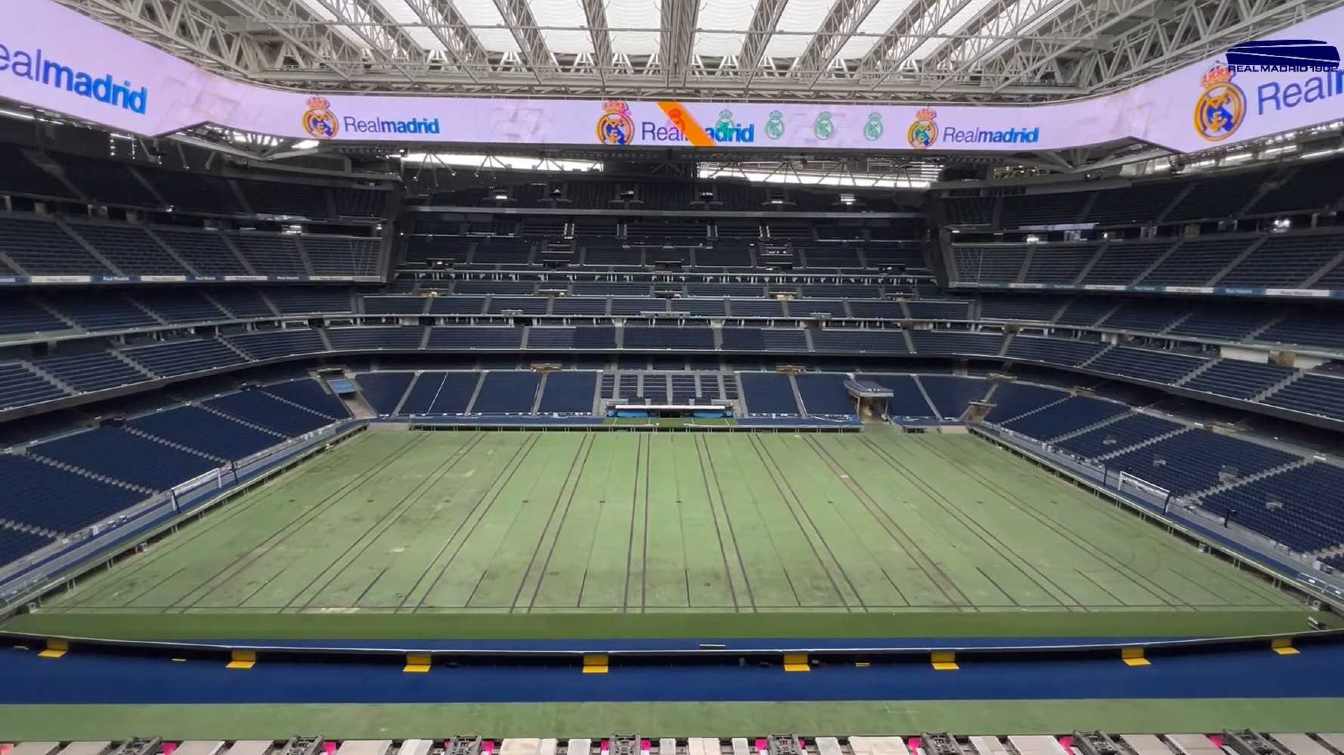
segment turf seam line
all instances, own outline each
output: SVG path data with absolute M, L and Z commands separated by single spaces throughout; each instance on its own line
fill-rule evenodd
M 975 467 L 967 466 L 964 471 L 1016 509 L 1054 532 L 1067 541 L 1087 544 L 1086 552 L 1105 562 L 1112 570 L 1134 583 L 1160 600 L 1164 599 L 1159 593 L 1163 593 L 1188 608 L 1193 607 L 1191 603 L 1147 577 L 1122 564 L 1110 552 L 1098 547 L 1088 538 L 1084 537 L 1072 528 L 1043 513 L 1021 500 L 1016 494 L 985 478 Z M 929 452 L 945 461 L 952 461 L 936 448 L 928 447 Z
M 366 473 L 370 465 L 357 477 L 342 485 L 307 510 L 299 514 L 260 542 L 263 552 L 269 552 L 294 533 L 290 531 L 297 524 L 299 528 L 316 518 L 351 493 L 369 483 L 373 478 Z M 174 605 L 181 612 L 195 608 L 199 602 L 227 582 L 211 585 L 227 572 L 232 572 L 231 577 L 254 563 L 258 556 L 256 548 L 240 555 L 214 575 L 182 596 Z M 411 446 L 423 442 L 424 438 L 412 438 L 386 456 L 378 466 L 393 463 Z M 200 595 L 183 606 L 183 601 L 198 591 Z
M 321 594 L 368 550 L 387 531 L 428 492 L 467 456 L 481 441 L 481 433 L 469 438 L 466 444 L 447 456 L 422 480 L 414 485 L 397 501 L 390 507 L 373 527 L 360 533 L 350 547 L 338 553 L 337 557 L 319 572 L 287 602 L 285 609 L 289 609 L 324 576 L 344 560 L 345 564 L 335 570 L 302 606 L 301 612 L 311 607 Z M 387 569 L 386 568 L 365 588 L 364 593 L 368 592 Z M 362 542 L 362 547 L 355 549 Z
M 532 597 L 527 604 L 527 613 L 531 613 L 546 581 L 546 569 L 551 566 L 551 558 L 564 530 L 564 522 L 570 514 L 570 509 L 574 504 L 574 497 L 593 451 L 595 433 L 584 433 L 577 453 L 583 455 L 583 461 L 579 462 L 578 474 L 574 474 L 574 464 L 570 464 L 570 474 L 575 483 L 570 486 L 570 477 L 564 478 L 564 483 L 555 497 L 555 502 L 534 548 L 516 592 L 513 596 L 513 609 L 515 609 L 527 585 L 527 579 L 536 563 L 536 558 L 542 551 L 542 545 L 551 529 L 551 521 L 555 521 L 555 513 L 560 504 L 560 498 L 564 498 L 564 509 L 560 514 L 560 522 L 555 524 L 555 535 L 551 539 L 551 547 L 547 549 L 546 556 L 542 563 L 542 568 L 536 576 L 536 585 L 532 590 Z M 563 495 L 569 487 L 569 498 Z
M 693 438 L 697 459 L 700 465 L 702 478 L 704 482 L 707 504 L 710 510 L 724 563 L 725 573 L 736 612 L 741 610 L 726 550 L 710 483 L 712 476 L 714 489 L 718 492 L 721 505 L 723 500 L 723 492 L 716 468 L 706 449 L 703 445 L 703 439 L 697 434 Z M 725 510 L 724 519 L 730 535 L 734 540 L 734 548 L 748 600 L 755 612 L 756 603 L 750 584 L 750 579 L 740 552 L 736 545 L 730 519 Z
M 887 464 L 908 479 L 914 481 L 936 506 L 944 511 L 947 516 L 960 523 L 966 532 L 980 540 L 988 549 L 1000 556 L 1003 562 L 1014 569 L 1035 586 L 1040 593 L 1047 596 L 1065 609 L 1069 606 L 1049 589 L 1045 583 L 1066 597 L 1074 607 L 1082 607 L 1080 602 L 1012 548 L 977 518 L 952 502 L 938 487 L 926 481 L 905 464 L 885 450 L 877 448 L 879 455 L 886 460 Z M 996 589 L 1003 590 L 995 584 Z M 1017 601 L 1010 596 L 1010 600 Z
M 945 597 L 947 606 L 970 605 L 970 599 L 960 588 L 952 578 L 939 568 L 933 559 L 905 529 L 890 512 L 886 510 L 848 470 L 823 449 L 818 449 L 818 453 L 847 475 L 848 486 L 856 493 L 856 497 L 860 500 L 881 525 L 884 520 L 890 527 L 887 532 L 898 544 L 904 548 L 912 564 L 922 572 L 929 583 Z M 947 592 L 949 587 L 961 596 L 959 601 Z M 809 437 L 808 440 L 816 447 L 816 440 Z M 894 533 L 899 533 L 898 539 Z
M 520 446 L 501 473 L 492 484 L 494 493 L 488 497 L 488 502 L 483 499 L 476 503 L 448 541 L 449 544 L 461 534 L 457 547 L 448 558 L 417 604 L 416 610 L 422 608 L 436 587 L 468 544 L 479 526 L 489 515 L 527 459 L 540 443 L 543 434 L 539 433 L 531 437 Z M 468 608 L 471 600 L 489 570 L 487 566 L 482 572 L 466 602 Z M 463 534 L 463 529 L 474 515 L 475 519 Z
M 199 539 L 208 535 L 217 527 L 227 523 L 251 510 L 274 495 L 282 477 L 273 477 L 251 491 L 258 494 L 249 500 L 243 496 L 201 512 L 186 526 L 180 526 L 178 532 L 159 541 L 154 549 L 147 553 L 123 560 L 128 570 L 119 576 L 122 583 L 166 557 L 193 544 Z M 118 581 L 102 584 L 111 569 L 99 574 L 90 576 L 73 590 L 62 596 L 67 600 L 88 592 L 88 597 L 101 596 L 106 590 L 118 587 Z M 332 457 L 319 455 L 313 457 L 315 467 L 320 467 Z
M 798 526 L 818 562 L 842 601 L 848 604 L 848 599 L 820 551 L 824 550 L 850 590 L 860 609 L 868 610 L 861 593 L 823 535 L 813 516 L 807 511 L 800 496 L 775 458 L 755 432 L 748 436 L 752 447 L 766 468 L 774 471 L 771 475 L 772 482 L 794 521 Z M 807 527 L 802 523 L 804 518 L 807 522 Z
M 537 441 L 538 436 L 527 437 L 513 450 L 512 454 L 492 480 L 481 499 L 472 505 L 452 533 L 445 538 L 442 546 L 429 561 L 421 574 L 406 592 L 406 596 L 395 613 L 399 613 L 405 609 L 421 586 L 425 579 L 448 550 L 466 525 L 485 502 L 487 498 L 493 503 L 521 464 L 521 460 Z M 413 613 L 422 608 L 438 582 L 451 564 L 451 556 L 427 587 L 411 611 Z M 489 494 L 493 489 L 494 495 Z

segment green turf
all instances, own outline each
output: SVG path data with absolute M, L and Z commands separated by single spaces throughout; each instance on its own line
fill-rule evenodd
M 200 627 L 215 627 L 213 636 L 310 636 L 315 630 L 344 636 L 701 636 L 709 634 L 819 636 L 1227 634 L 1301 629 L 1305 610 L 1286 594 L 970 435 L 907 435 L 883 428 L 853 434 L 528 432 L 367 432 L 47 602 L 39 613 L 5 627 L 73 627 L 72 634 L 135 630 L 126 615 L 161 614 L 154 631 L 200 637 Z M 330 614 L 330 628 L 305 631 L 302 614 Z M 789 614 L 764 623 L 762 613 Z
M 357 704 L 138 705 L 14 705 L 0 707 L 0 737 L 15 740 L 121 739 L 151 734 L 169 739 L 285 739 L 296 734 L 315 734 L 335 739 L 440 738 L 463 735 L 498 737 L 589 737 L 610 731 L 637 732 L 646 737 L 740 736 L 776 732 L 797 732 L 809 735 L 914 735 L 928 731 L 949 731 L 961 734 L 1057 734 L 1092 729 L 1116 732 L 1207 732 L 1247 728 L 1262 731 L 1339 731 L 1342 699 L 1257 699 L 966 701 L 923 701 L 768 703 Z

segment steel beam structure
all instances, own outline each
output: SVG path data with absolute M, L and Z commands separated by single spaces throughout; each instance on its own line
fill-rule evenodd
M 489 96 L 673 98 L 689 100 L 730 100 L 750 97 L 808 101 L 1013 103 L 1054 101 L 1114 91 L 1343 4 L 1344 0 L 993 0 L 957 29 L 951 22 L 975 0 L 912 0 L 884 33 L 859 32 L 862 23 L 883 0 L 833 0 L 800 56 L 774 59 L 765 54 L 777 30 L 788 0 L 757 0 L 747 29 L 698 29 L 701 0 L 663 0 L 658 18 L 636 32 L 658 31 L 658 47 L 639 51 L 617 49 L 601 0 L 578 0 L 584 19 L 564 28 L 538 25 L 526 0 L 494 0 L 505 24 L 518 44 L 519 52 L 486 49 L 473 26 L 450 0 L 399 0 L 414 12 L 414 21 L 395 22 L 379 0 L 58 0 L 64 4 L 208 68 L 233 77 L 302 90 L 411 91 Z M 722 58 L 701 58 L 695 51 L 697 33 L 744 34 L 739 52 Z M 548 30 L 585 31 L 592 41 L 592 52 L 554 49 Z M 861 58 L 837 59 L 848 40 L 871 37 L 873 45 Z M 417 26 L 431 33 L 435 49 L 424 49 L 407 30 Z
M 694 56 L 693 47 L 700 0 L 662 0 L 660 12 L 661 20 L 659 58 L 664 70 L 664 79 L 667 86 L 683 85 L 691 73 Z

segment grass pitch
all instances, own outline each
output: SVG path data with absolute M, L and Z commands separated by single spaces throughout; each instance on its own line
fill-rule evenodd
M 876 427 L 854 434 L 533 432 L 366 432 L 48 601 L 38 614 L 17 620 L 116 632 L 151 633 L 153 624 L 200 636 L 364 636 L 858 636 L 1164 634 L 1233 634 L 1300 629 L 1305 611 L 1291 596 L 970 435 L 908 435 Z M 315 628 L 311 613 L 351 617 L 325 630 Z M 445 630 L 445 614 L 474 616 Z M 787 628 L 760 615 L 788 612 Z

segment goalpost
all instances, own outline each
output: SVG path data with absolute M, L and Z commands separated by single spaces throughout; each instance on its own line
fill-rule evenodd
M 1118 476 L 1117 489 L 1123 492 L 1129 492 L 1152 501 L 1162 506 L 1165 514 L 1168 510 L 1171 497 L 1169 490 L 1145 480 L 1127 472 L 1121 471 Z

